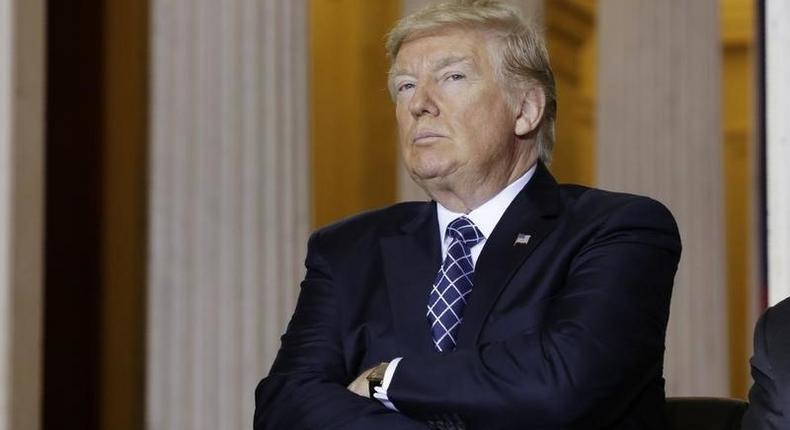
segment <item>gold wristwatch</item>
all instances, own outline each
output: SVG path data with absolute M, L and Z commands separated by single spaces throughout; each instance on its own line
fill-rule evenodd
M 381 362 L 368 374 L 366 378 L 369 384 L 369 394 L 371 399 L 374 398 L 373 395 L 375 392 L 375 387 L 381 386 L 384 378 L 385 372 L 388 366 L 389 362 Z

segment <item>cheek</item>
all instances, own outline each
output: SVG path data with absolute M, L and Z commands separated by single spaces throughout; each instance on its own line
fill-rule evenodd
M 457 125 L 463 129 L 468 138 L 491 138 L 501 126 L 504 119 L 502 115 L 498 114 L 492 105 L 479 104 L 467 109 L 463 110 L 458 117 Z M 481 109 L 476 106 L 487 106 L 489 109 Z
M 403 140 L 408 138 L 408 134 L 412 124 L 411 116 L 408 112 L 404 112 L 404 110 L 399 107 L 396 110 L 396 118 L 397 126 L 399 134 L 399 138 L 403 141 Z
M 501 101 L 491 89 L 483 89 L 478 92 L 471 92 L 461 99 L 459 104 L 460 119 L 465 124 L 474 124 L 480 126 L 485 129 L 489 128 L 505 119 L 502 113 L 502 105 Z
M 490 101 L 477 106 L 488 106 L 490 109 L 470 109 L 465 112 L 461 119 L 466 135 L 465 137 L 470 151 L 480 158 L 497 158 L 511 140 L 513 133 L 510 115 L 506 107 L 497 101 Z
M 395 113 L 396 119 L 399 125 L 411 123 L 413 119 L 410 111 L 408 107 L 408 100 L 404 99 L 397 102 L 395 106 Z

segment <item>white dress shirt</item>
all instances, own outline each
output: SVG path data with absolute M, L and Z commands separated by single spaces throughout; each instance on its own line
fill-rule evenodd
M 442 262 L 446 256 L 452 238 L 446 236 L 447 226 L 458 217 L 465 216 L 475 224 L 485 238 L 469 249 L 474 266 L 492 232 L 506 210 L 521 190 L 530 180 L 536 169 L 535 164 L 527 172 L 482 205 L 467 214 L 452 212 L 437 202 L 437 214 L 442 250 Z M 402 357 L 392 359 L 387 367 L 380 387 L 376 387 L 375 398 L 388 408 L 397 411 L 397 409 L 388 398 L 387 392 L 398 364 Z

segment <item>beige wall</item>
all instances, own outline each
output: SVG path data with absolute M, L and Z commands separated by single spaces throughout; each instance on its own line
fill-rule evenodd
M 42 314 L 43 136 L 44 17 L 43 0 L 0 0 L 0 430 L 36 429 L 40 426 Z
M 766 134 L 767 181 L 768 237 L 768 267 L 769 303 L 774 304 L 790 296 L 790 217 L 790 200 L 788 191 L 790 184 L 790 123 L 787 119 L 790 112 L 790 85 L 787 78 L 790 73 L 790 59 L 786 53 L 790 43 L 790 29 L 787 24 L 790 17 L 790 3 L 783 0 L 767 0 L 766 5 Z

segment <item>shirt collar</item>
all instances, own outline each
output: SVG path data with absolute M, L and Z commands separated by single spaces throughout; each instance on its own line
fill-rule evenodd
M 448 224 L 460 216 L 465 216 L 474 223 L 486 239 L 490 237 L 491 234 L 507 208 L 512 202 L 521 190 L 529 181 L 533 175 L 536 169 L 537 163 L 524 174 L 482 205 L 467 214 L 453 212 L 443 206 L 437 202 L 437 214 L 441 240 L 444 244 L 446 231 Z

